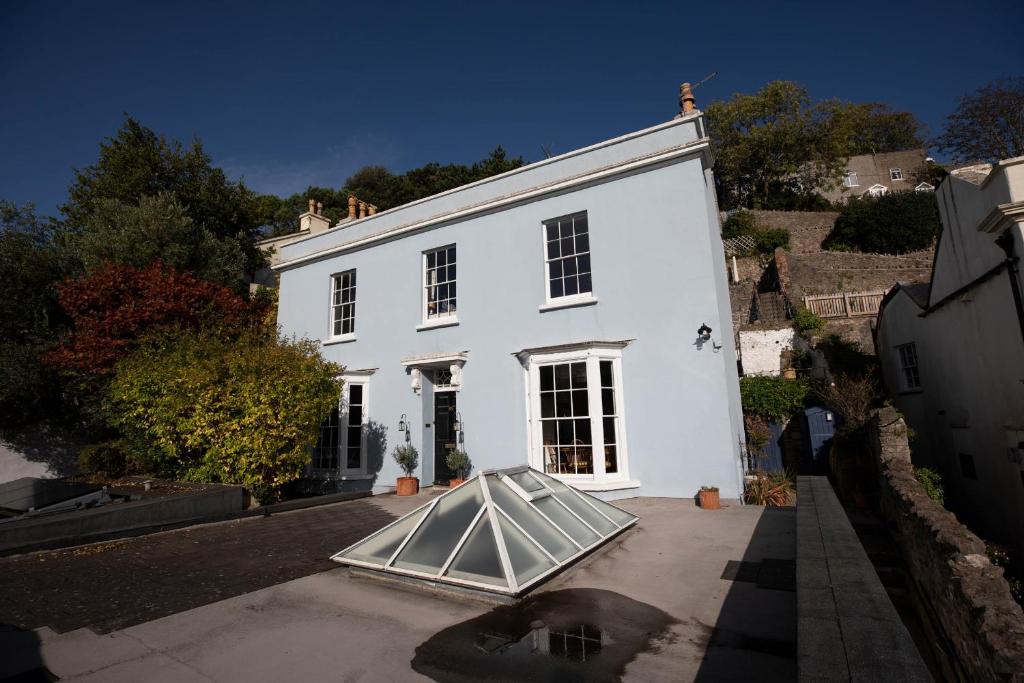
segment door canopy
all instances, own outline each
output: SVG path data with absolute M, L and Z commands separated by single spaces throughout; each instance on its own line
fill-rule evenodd
M 634 524 L 638 517 L 526 466 L 481 472 L 462 485 L 438 497 L 368 537 L 334 555 L 332 559 L 342 564 L 514 596 L 520 595 Z

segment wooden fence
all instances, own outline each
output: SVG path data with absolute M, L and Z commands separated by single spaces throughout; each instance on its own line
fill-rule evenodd
M 886 293 L 885 289 L 879 291 L 848 293 L 837 293 L 825 295 L 813 295 L 804 297 L 804 303 L 807 309 L 819 316 L 826 318 L 834 318 L 876 315 Z

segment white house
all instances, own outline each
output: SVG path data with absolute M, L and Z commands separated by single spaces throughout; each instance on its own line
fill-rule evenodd
M 956 170 L 939 186 L 937 193 L 943 229 L 938 243 L 931 284 L 898 285 L 885 297 L 877 319 L 876 346 L 887 388 L 915 433 L 912 443 L 916 464 L 932 466 L 942 475 L 951 505 L 985 537 L 1024 549 L 1024 305 L 1021 300 L 1020 256 L 1024 253 L 1024 156 L 999 162 Z
M 280 275 L 279 323 L 285 334 L 321 340 L 324 356 L 345 366 L 346 385 L 336 414 L 325 424 L 313 457 L 312 472 L 338 480 L 341 488 L 391 489 L 400 473 L 389 454 L 397 444 L 409 441 L 422 453 L 417 475 L 423 483 L 447 481 L 446 452 L 459 445 L 468 452 L 477 471 L 526 464 L 606 498 L 640 495 L 692 497 L 702 485 L 717 485 L 726 499 L 741 496 L 743 431 L 728 291 L 706 126 L 687 88 L 681 114 L 669 121 L 386 211 L 311 230 L 309 235 L 280 245 L 275 269 Z

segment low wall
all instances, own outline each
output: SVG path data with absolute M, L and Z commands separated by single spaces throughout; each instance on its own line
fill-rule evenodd
M 771 329 L 740 329 L 739 334 L 740 358 L 744 376 L 763 375 L 779 376 L 781 372 L 781 357 L 783 352 L 794 349 L 796 337 L 796 332 L 790 325 L 784 327 Z
M 878 411 L 867 425 L 867 440 L 877 474 L 879 507 L 902 552 L 904 560 L 930 615 L 944 633 L 955 653 L 960 676 L 972 681 L 1024 681 L 1024 612 L 1013 599 L 1001 568 L 992 566 L 987 557 L 984 542 L 958 521 L 953 514 L 929 498 L 913 474 L 906 424 L 895 409 L 888 407 Z
M 126 534 L 139 529 L 191 523 L 226 517 L 243 511 L 245 490 L 241 487 L 219 486 L 214 488 L 192 494 L 106 505 L 100 507 L 26 519 L 19 519 L 0 524 L 0 553 L 23 548 L 52 547 L 89 542 L 93 539 L 109 537 L 113 534 Z

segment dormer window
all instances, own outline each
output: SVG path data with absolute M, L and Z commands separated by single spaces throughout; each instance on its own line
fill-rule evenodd
M 854 187 L 858 186 L 858 177 L 856 171 L 846 171 L 843 182 L 844 187 Z
M 903 175 L 901 169 L 897 167 L 898 168 L 890 168 L 889 171 L 890 175 L 890 179 L 894 181 L 898 181 L 903 180 Z

